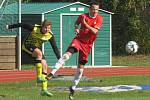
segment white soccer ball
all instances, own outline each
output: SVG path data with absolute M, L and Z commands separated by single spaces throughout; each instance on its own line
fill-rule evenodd
M 137 52 L 139 47 L 137 43 L 134 41 L 129 41 L 126 45 L 126 47 L 125 48 L 127 53 L 132 54 L 136 53 Z

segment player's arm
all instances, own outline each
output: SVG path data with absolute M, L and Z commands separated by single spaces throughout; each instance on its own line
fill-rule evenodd
M 6 29 L 11 29 L 21 27 L 27 30 L 32 31 L 33 30 L 33 26 L 30 25 L 25 23 L 16 23 L 18 24 L 6 25 Z
M 97 34 L 99 29 L 91 26 L 89 25 L 88 24 L 85 20 L 85 17 L 84 19 L 83 17 L 82 22 L 86 27 L 88 29 L 94 33 L 95 34 Z
M 79 32 L 79 25 L 76 21 L 74 25 L 74 30 L 75 34 L 78 34 Z
M 56 44 L 55 37 L 54 39 L 54 35 L 52 35 L 52 37 L 49 41 L 55 54 L 58 60 L 61 56 L 60 55 L 60 53 Z
M 75 34 L 78 34 L 79 32 L 79 26 L 81 23 L 81 18 L 82 16 L 80 14 L 79 16 L 75 22 L 74 25 L 74 30 Z

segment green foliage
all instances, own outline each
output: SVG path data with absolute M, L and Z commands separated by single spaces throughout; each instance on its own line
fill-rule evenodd
M 147 33 L 150 33 L 150 30 L 146 29 L 147 24 L 143 25 L 142 24 L 142 20 L 144 20 L 145 19 L 141 19 L 141 14 L 143 10 L 142 10 L 144 2 L 143 0 L 125 0 L 119 1 L 115 0 L 115 6 L 114 4 L 115 9 L 114 13 L 115 13 L 113 17 L 113 51 L 113 55 L 119 55 L 126 54 L 125 50 L 125 46 L 127 42 L 132 40 L 137 42 L 140 48 L 138 53 L 141 54 L 143 54 L 150 53 L 148 50 L 149 48 L 150 50 L 150 45 L 149 41 L 150 39 L 148 39 Z
M 144 7 L 140 13 L 141 27 L 142 25 L 141 30 L 142 32 L 139 37 L 141 38 L 139 39 L 141 44 L 141 46 L 140 44 L 141 48 L 143 48 L 141 51 L 141 52 L 146 54 L 150 54 L 150 17 L 149 19 L 150 13 L 150 9 L 149 11 L 150 7 L 150 0 L 148 3 L 148 0 Z

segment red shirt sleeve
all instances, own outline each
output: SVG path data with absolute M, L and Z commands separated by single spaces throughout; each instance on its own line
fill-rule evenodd
M 76 21 L 76 25 L 77 23 L 78 25 L 82 22 L 81 21 L 82 16 L 80 14 Z

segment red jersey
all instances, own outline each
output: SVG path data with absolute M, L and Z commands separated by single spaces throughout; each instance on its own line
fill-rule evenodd
M 88 29 L 86 27 L 82 22 L 82 18 L 84 17 L 86 22 L 89 23 L 87 24 L 94 28 L 100 29 L 100 28 L 102 25 L 103 20 L 102 16 L 98 15 L 94 18 L 90 17 L 89 14 L 90 13 L 84 13 L 86 14 L 81 14 L 78 18 L 76 22 L 79 26 L 79 23 L 81 25 L 80 30 L 76 37 L 74 37 L 84 43 L 88 44 L 92 46 L 92 45 L 95 40 L 97 36 L 96 34 L 92 33 L 93 32 Z

